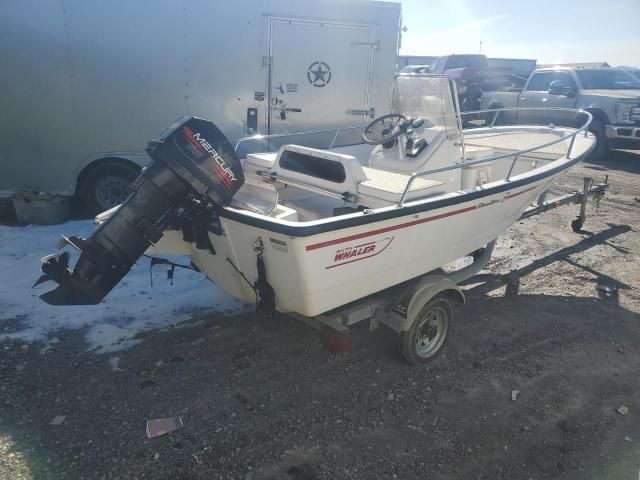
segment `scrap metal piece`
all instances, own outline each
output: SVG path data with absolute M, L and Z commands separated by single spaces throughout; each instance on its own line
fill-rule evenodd
M 57 415 L 51 420 L 49 424 L 54 426 L 58 426 L 63 424 L 66 419 L 66 416 L 64 415 Z
M 146 429 L 146 434 L 149 439 L 158 437 L 183 427 L 183 419 L 178 415 L 177 417 L 169 417 L 147 420 Z
M 623 405 L 616 410 L 619 414 L 620 414 L 624 416 L 628 414 L 629 412 L 629 408 Z

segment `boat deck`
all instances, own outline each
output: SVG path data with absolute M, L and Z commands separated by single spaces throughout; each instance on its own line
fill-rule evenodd
M 411 175 L 388 171 L 367 167 L 363 167 L 363 170 L 368 179 L 360 184 L 360 188 L 365 187 L 369 189 L 382 191 L 398 195 L 403 193 Z M 411 192 L 428 189 L 437 186 L 442 185 L 442 182 L 437 181 L 425 178 L 418 178 L 412 184 L 409 190 Z
M 465 134 L 465 146 L 482 147 L 488 147 L 497 153 L 508 152 L 515 152 L 532 148 L 558 139 L 564 132 L 560 131 L 538 132 L 516 131 L 497 131 L 474 134 L 471 132 Z M 531 152 L 526 155 L 530 156 L 553 157 L 558 158 L 566 154 L 570 143 L 570 138 Z

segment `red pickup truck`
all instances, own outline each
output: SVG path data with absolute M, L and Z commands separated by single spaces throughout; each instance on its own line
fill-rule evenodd
M 479 110 L 481 97 L 483 92 L 503 89 L 510 86 L 512 73 L 510 68 L 489 68 L 486 56 L 479 54 L 465 54 L 438 57 L 431 67 L 429 73 L 445 74 L 454 80 L 457 86 L 461 110 L 466 111 Z

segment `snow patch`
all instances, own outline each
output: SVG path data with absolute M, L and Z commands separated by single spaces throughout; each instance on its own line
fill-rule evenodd
M 29 342 L 46 341 L 53 332 L 62 329 L 79 329 L 84 330 L 88 349 L 99 353 L 127 348 L 140 341 L 133 338 L 142 331 L 161 328 L 187 321 L 196 314 L 200 315 L 218 312 L 228 314 L 238 313 L 247 309 L 247 304 L 225 294 L 202 274 L 188 270 L 176 269 L 173 287 L 166 278 L 166 267 L 155 266 L 153 272 L 153 288 L 150 284 L 150 259 L 142 257 L 126 276 L 99 305 L 83 306 L 51 306 L 38 299 L 39 295 L 54 287 L 55 282 L 47 282 L 33 289 L 32 285 L 39 276 L 40 259 L 48 254 L 62 251 L 55 248 L 61 234 L 87 237 L 96 229 L 92 220 L 68 222 L 62 225 L 14 227 L 0 226 L 0 327 L 7 321 L 14 322 L 18 319 L 18 330 L 7 333 L 0 330 L 0 339 L 18 339 Z M 177 256 L 163 256 L 179 263 L 188 264 L 190 260 Z M 72 253 L 71 265 L 77 260 L 77 254 Z

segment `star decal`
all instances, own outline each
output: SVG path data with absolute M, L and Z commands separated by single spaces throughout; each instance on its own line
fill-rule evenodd
M 315 87 L 323 87 L 327 85 L 331 80 L 332 74 L 331 70 L 327 63 L 320 61 L 316 61 L 311 64 L 308 68 L 307 75 L 308 81 Z

